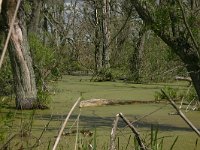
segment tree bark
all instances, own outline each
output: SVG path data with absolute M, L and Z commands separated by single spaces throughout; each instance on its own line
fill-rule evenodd
M 100 22 L 101 22 L 100 19 L 101 21 L 100 16 L 100 12 L 99 7 L 101 7 L 99 2 L 98 1 L 94 1 L 94 5 L 95 9 L 94 7 L 95 19 L 94 18 L 95 22 L 95 37 L 94 41 L 95 49 L 95 71 L 97 75 L 98 73 L 102 68 L 102 51 L 100 47 L 101 43 L 100 36 L 100 27 L 101 29 Z
M 9 47 L 9 54 L 11 62 L 14 80 L 15 84 L 16 104 L 16 108 L 19 109 L 32 109 L 38 106 L 37 96 L 37 92 L 35 80 L 35 76 L 34 71 L 32 65 L 32 60 L 30 55 L 30 51 L 27 36 L 27 31 L 25 17 L 25 13 L 23 10 L 23 3 L 25 2 L 22 2 L 15 21 L 14 27 L 12 31 L 11 36 Z M 4 6 L 3 12 L 2 12 L 6 22 L 7 26 L 10 26 L 11 21 L 16 7 L 16 3 L 18 3 L 14 0 L 4 0 L 3 3 L 3 8 Z
M 39 24 L 40 18 L 40 13 L 42 6 L 42 1 L 40 0 L 34 0 L 32 3 L 32 9 L 33 7 L 32 11 L 31 20 L 29 26 L 29 31 L 32 33 L 37 33 L 38 31 Z
M 103 22 L 102 20 L 103 26 L 102 24 L 103 28 L 102 26 L 103 34 L 103 68 L 108 69 L 110 68 L 110 31 L 109 27 L 110 23 L 110 0 L 103 0 Z
M 193 66 L 189 66 L 191 67 L 187 66 L 187 69 L 192 80 L 192 82 L 198 96 L 199 102 L 200 100 L 200 71 L 199 73 L 200 69 L 200 66 L 199 65 L 195 65 Z
M 140 82 L 140 77 L 142 76 L 140 76 L 143 55 L 145 40 L 145 33 L 146 31 L 145 26 L 143 27 L 142 28 L 139 33 L 139 38 L 136 44 L 136 46 L 132 55 L 131 62 L 130 66 L 131 64 L 130 70 L 132 74 L 133 79 L 136 83 Z

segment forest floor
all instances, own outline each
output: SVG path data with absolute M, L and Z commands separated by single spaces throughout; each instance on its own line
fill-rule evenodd
M 26 132 L 31 131 L 31 142 L 24 136 L 10 142 L 20 147 L 22 145 L 20 141 L 23 141 L 23 147 L 29 146 L 34 144 L 43 132 L 39 145 L 36 149 L 50 149 L 54 143 L 63 122 L 70 109 L 78 98 L 81 96 L 83 101 L 84 100 L 95 98 L 101 99 L 124 100 L 151 101 L 155 99 L 155 92 L 164 87 L 169 86 L 183 91 L 187 89 L 187 83 L 185 82 L 162 83 L 150 84 L 133 84 L 120 81 L 112 82 L 90 82 L 90 77 L 84 76 L 65 76 L 59 81 L 51 84 L 50 88 L 52 94 L 51 98 L 50 109 L 31 111 L 33 110 L 22 111 L 16 110 L 11 107 L 6 107 L 1 110 L 1 116 L 10 112 L 13 114 L 14 118 L 12 121 L 12 126 L 6 128 L 6 135 L 12 138 L 13 135 L 15 135 L 21 131 Z M 183 149 L 192 150 L 195 148 L 195 142 L 198 137 L 184 121 L 177 115 L 168 115 L 171 113 L 175 112 L 171 105 L 167 103 L 136 104 L 128 105 L 100 106 L 96 107 L 76 108 L 70 118 L 69 122 L 66 127 L 63 135 L 59 144 L 59 149 L 74 149 L 75 146 L 77 125 L 76 118 L 80 115 L 78 123 L 80 133 L 79 138 L 79 145 L 84 146 L 89 143 L 93 145 L 97 145 L 97 150 L 108 149 L 112 125 L 116 115 L 121 112 L 131 121 L 137 121 L 133 124 L 138 130 L 146 141 L 150 140 L 151 126 L 158 127 L 158 136 L 160 140 L 164 137 L 163 149 L 169 149 L 178 135 L 178 139 L 174 147 L 175 150 L 179 150 Z M 118 126 L 116 143 L 117 143 L 119 149 L 133 149 L 134 145 L 134 137 L 130 129 L 120 120 Z M 184 109 L 182 110 L 195 126 L 200 129 L 200 111 L 190 111 L 186 113 Z M 81 134 L 84 132 L 94 133 L 91 137 L 85 134 Z M 200 142 L 196 145 L 200 148 Z M 6 140 L 10 138 L 5 138 L 4 145 Z M 46 124 L 48 127 L 44 128 Z

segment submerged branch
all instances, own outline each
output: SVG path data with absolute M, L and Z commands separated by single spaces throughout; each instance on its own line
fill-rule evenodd
M 191 130 L 192 128 L 194 132 L 200 137 L 200 132 L 192 123 L 182 112 L 176 105 L 174 101 L 167 95 L 163 89 L 161 89 L 162 93 L 167 97 L 167 99 L 177 112 L 180 117 L 191 127 Z

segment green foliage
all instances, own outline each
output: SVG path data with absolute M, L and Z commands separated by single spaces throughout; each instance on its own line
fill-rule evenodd
M 24 2 L 24 7 L 25 13 L 30 14 L 32 10 L 30 1 L 26 0 Z
M 113 81 L 114 80 L 113 75 L 111 69 L 106 69 L 105 68 L 101 69 L 96 75 L 95 73 L 95 77 L 94 75 L 91 80 L 99 82 L 106 81 Z
M 18 143 L 25 139 L 29 140 L 29 145 L 23 142 L 23 149 L 30 148 L 41 135 L 43 131 L 44 133 L 38 144 L 38 148 L 37 145 L 32 149 L 51 149 L 60 128 L 59 128 L 66 115 L 64 112 L 68 111 L 74 103 L 74 98 L 75 100 L 81 91 L 85 99 L 95 98 L 116 99 L 126 100 L 130 99 L 143 100 L 153 100 L 153 92 L 163 85 L 157 84 L 128 84 L 121 82 L 89 82 L 90 77 L 86 76 L 67 76 L 63 76 L 63 78 L 57 82 L 57 90 L 59 90 L 53 97 L 55 101 L 53 103 L 53 109 L 43 110 L 35 110 L 35 116 L 31 117 L 33 113 L 30 110 L 16 111 L 13 126 L 8 133 L 13 133 L 13 134 L 21 132 L 29 134 L 29 136 L 18 136 L 12 140 L 9 146 L 12 147 L 15 141 Z M 105 150 L 109 149 L 109 141 L 112 123 L 113 123 L 114 115 L 119 112 L 123 112 L 128 115 L 130 120 L 134 114 L 141 116 L 148 114 L 163 106 L 163 104 L 135 104 L 133 105 L 110 106 L 102 107 L 90 107 L 81 109 L 80 124 L 79 122 L 80 127 L 79 132 L 82 129 L 91 129 L 98 124 L 96 137 L 93 129 L 93 136 L 87 137 L 82 134 L 81 135 L 82 143 L 77 143 L 87 146 L 90 142 L 94 148 L 95 143 L 97 145 L 96 149 L 100 149 Z M 197 137 L 193 132 L 181 131 L 181 136 L 178 128 L 174 129 L 173 132 L 166 131 L 165 129 L 158 133 L 157 138 L 158 139 L 157 144 L 161 143 L 162 138 L 164 137 L 164 149 L 169 149 L 174 140 L 173 137 L 169 137 L 166 135 L 180 135 L 175 147 L 177 149 L 184 147 L 187 149 L 193 148 L 195 141 Z M 148 119 L 142 119 L 143 122 L 149 124 L 153 121 L 158 121 L 163 124 L 179 127 L 184 126 L 184 122 L 180 119 L 174 122 L 172 120 L 167 114 L 171 109 L 170 107 L 166 107 L 153 115 L 148 116 Z M 120 140 L 118 145 L 119 149 L 134 149 L 134 143 L 131 135 L 130 142 L 128 142 L 128 137 L 132 134 L 128 128 L 124 129 L 124 124 L 119 123 L 119 128 L 117 135 Z M 74 149 L 75 141 L 75 136 L 74 134 L 70 136 L 62 136 L 58 149 Z M 150 147 L 151 131 L 146 131 L 146 127 L 139 126 L 138 129 L 149 149 Z M 196 120 L 197 124 L 199 123 L 199 112 L 194 111 L 188 114 L 191 120 Z M 76 109 L 66 128 L 66 129 L 74 125 L 75 118 L 78 114 L 78 110 Z M 10 110 L 5 107 L 1 114 L 1 115 Z M 189 138 L 194 139 L 192 142 L 187 140 Z M 174 86 L 173 82 L 167 86 Z M 185 86 L 181 88 L 181 90 L 185 90 Z M 154 134 L 156 133 L 156 128 L 154 128 Z M 21 130 L 23 126 L 25 130 Z M 155 139 L 155 134 L 152 138 Z M 199 147 L 199 142 L 196 146 Z M 50 122 L 49 126 L 46 124 Z M 96 142 L 94 142 L 95 138 Z
M 43 82 L 39 81 L 41 82 L 38 82 L 37 86 L 38 86 L 37 96 L 39 103 L 39 104 L 43 106 L 43 105 L 46 106 L 50 103 L 52 99 L 51 98 L 50 93 L 46 87 L 45 87 Z
M 177 88 L 173 88 L 168 86 L 164 88 L 164 90 L 168 96 L 174 100 L 177 100 L 179 97 L 178 93 L 178 89 Z M 160 91 L 158 92 L 157 90 L 155 93 L 155 100 L 158 101 L 162 100 L 166 100 L 168 98 Z
M 13 80 L 12 75 L 11 66 L 7 59 L 4 61 L 6 61 L 3 65 L 1 69 L 0 78 L 0 96 L 8 96 L 12 94 L 13 90 Z
M 98 143 L 97 138 L 97 137 L 96 128 L 94 131 L 94 135 L 93 132 L 87 131 L 93 134 L 91 135 L 86 134 L 88 133 L 84 134 L 84 133 L 80 135 L 78 135 L 78 146 L 80 150 L 86 150 L 91 149 L 96 150 L 97 148 L 97 141 Z M 81 130 L 80 132 L 84 131 L 85 130 Z
M 3 117 L 1 113 L 0 132 L 0 137 L 1 149 L 19 149 L 23 147 L 23 148 L 28 149 L 32 149 L 33 145 L 36 147 L 40 144 L 38 144 L 40 139 L 38 139 L 31 133 L 33 132 L 32 130 L 34 119 L 35 110 L 34 110 L 28 114 L 23 114 L 25 113 L 21 111 L 21 114 L 19 111 L 20 118 L 21 120 L 19 125 L 14 126 L 14 122 L 16 118 L 16 113 L 12 112 L 8 112 L 3 115 Z M 14 128 L 16 129 L 13 129 Z
M 34 66 L 36 77 L 36 83 L 38 91 L 38 97 L 40 103 L 41 101 L 42 105 L 44 105 L 48 104 L 50 101 L 50 94 L 48 91 L 47 83 L 51 80 L 56 80 L 61 77 L 61 66 L 63 65 L 60 65 L 62 62 L 57 54 L 55 49 L 52 47 L 45 46 L 37 36 L 33 35 L 32 35 L 28 38 L 30 39 L 29 43 L 30 43 L 31 50 L 33 57 Z
M 114 81 L 115 79 L 120 80 L 127 80 L 127 77 L 129 73 L 128 70 L 125 69 L 124 71 L 124 68 L 113 68 L 115 69 L 111 68 L 110 71 L 111 69 L 111 73 Z
M 184 98 L 184 100 L 186 100 L 188 102 L 194 101 L 198 101 L 198 97 L 196 92 L 193 86 L 190 90 L 189 88 L 187 92 L 180 92 L 179 96 L 180 98 Z
M 65 67 L 68 74 L 70 74 L 74 71 L 80 71 L 85 70 L 83 68 L 79 63 L 79 62 L 70 58 L 68 58 L 67 55 L 64 61 L 65 61 Z
M 160 20 L 156 22 L 160 23 L 156 25 L 156 28 L 159 29 L 168 28 L 170 24 L 170 18 L 168 14 L 169 14 L 169 8 L 167 7 L 160 7 L 160 9 L 157 9 L 157 10 L 155 14 L 157 16 L 155 16 L 157 20 Z
M 12 128 L 13 119 L 14 117 L 14 113 L 10 111 L 8 112 L 4 114 L 4 113 L 0 113 L 0 142 L 4 140 L 5 140 L 6 137 L 9 130 L 10 129 Z M 1 104 L 0 107 L 0 112 L 1 112 L 2 106 Z
M 161 39 L 157 37 L 153 34 L 150 34 L 148 39 L 146 39 L 146 43 L 142 60 L 143 60 L 142 63 L 140 74 L 140 78 L 142 82 L 164 82 L 172 80 L 175 76 L 179 75 L 181 76 L 186 74 L 186 70 L 184 67 L 184 66 L 181 61 L 174 53 Z
M 183 99 L 187 101 L 187 102 L 196 101 L 198 100 L 198 97 L 194 88 L 193 86 L 190 90 L 190 87 L 187 91 L 183 90 L 185 91 L 181 91 L 177 88 L 173 88 L 168 86 L 164 88 L 164 90 L 168 96 L 174 100 L 181 100 Z M 154 97 L 156 101 L 165 100 L 168 98 L 160 91 L 158 92 L 159 91 L 156 91 Z
M 36 75 L 37 78 L 42 78 L 46 80 L 47 79 L 56 79 L 60 77 L 61 75 L 59 66 L 61 62 L 61 61 L 58 54 L 56 53 L 56 49 L 52 48 L 54 47 L 49 47 L 43 44 L 40 39 L 36 36 L 35 35 L 31 35 L 29 44 L 30 42 L 31 51 L 33 55 L 34 67 L 35 67 Z
M 164 148 L 164 141 L 165 137 L 159 137 L 158 134 L 159 129 L 157 126 L 156 128 L 153 126 L 151 126 L 151 129 L 150 134 L 148 134 L 146 138 L 145 138 L 143 142 L 146 147 L 151 149 L 152 150 L 163 150 Z M 173 149 L 178 139 L 178 135 L 170 146 L 169 144 L 170 150 L 174 150 Z M 140 147 L 137 140 L 136 139 L 135 137 L 134 140 L 135 150 L 140 150 Z

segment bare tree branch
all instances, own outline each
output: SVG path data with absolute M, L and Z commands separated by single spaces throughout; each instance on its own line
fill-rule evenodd
M 192 41 L 198 53 L 199 56 L 200 54 L 200 50 L 196 40 L 194 37 L 194 36 L 187 22 L 187 21 L 183 7 L 180 1 L 181 0 L 178 0 L 178 3 L 180 7 L 183 18 L 183 20 L 187 30 L 188 30 L 189 33 Z
M 80 96 L 73 106 L 67 116 L 60 130 L 54 145 L 52 150 L 56 150 L 58 144 L 62 134 L 67 123 L 69 119 L 69 118 L 71 115 L 73 111 L 77 105 L 80 101 L 81 97 L 80 99 Z
M 141 150 L 147 150 L 147 149 L 143 142 L 142 141 L 142 140 L 139 133 L 136 129 L 126 117 L 125 119 L 125 116 L 121 113 L 119 113 L 120 118 L 122 118 L 122 119 L 131 129 L 135 135 L 136 139 L 137 140 Z
M 7 37 L 3 50 L 0 60 L 0 69 L 1 69 L 4 57 L 5 57 L 5 55 L 8 45 L 12 31 L 14 25 L 15 19 L 17 15 L 18 10 L 21 2 L 21 0 L 18 0 L 15 11 L 13 15 L 13 16 L 10 27 Z M 1 11 L 2 0 L 0 0 L 0 13 Z
M 81 113 L 80 111 L 79 114 L 77 117 L 76 124 L 77 124 L 76 131 L 76 137 L 75 146 L 74 150 L 77 150 L 78 144 L 79 130 L 79 121 L 81 120 L 79 120 Z
M 117 126 L 119 119 L 119 114 L 117 114 L 115 119 L 113 123 L 113 126 L 110 137 L 110 150 L 116 150 L 115 144 L 116 134 Z
M 171 104 L 177 112 L 180 117 L 191 127 L 192 130 L 193 128 L 193 132 L 194 130 L 199 137 L 200 137 L 200 132 L 192 123 L 182 112 L 176 105 L 174 101 L 167 95 L 163 89 L 161 89 L 161 91 L 167 98 L 167 99 Z

